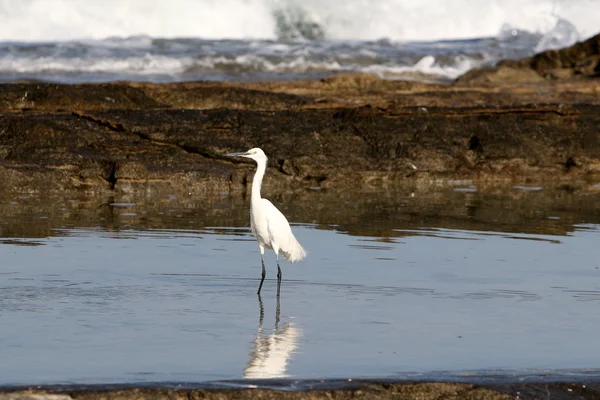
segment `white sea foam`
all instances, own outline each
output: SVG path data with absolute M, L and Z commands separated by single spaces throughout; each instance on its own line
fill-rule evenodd
M 148 55 L 143 57 L 90 59 L 84 58 L 75 59 L 69 58 L 50 58 L 43 57 L 30 60 L 24 59 L 0 58 L 0 72 L 4 72 L 8 71 L 28 74 L 39 73 L 89 72 L 90 73 L 96 72 L 111 73 L 131 73 L 147 75 L 158 74 L 177 74 L 182 72 L 194 64 L 194 61 L 187 59 L 179 59 L 161 56 L 152 56 Z
M 86 38 L 127 37 L 141 35 L 170 38 L 179 37 L 223 38 L 254 38 L 275 39 L 278 31 L 277 15 L 281 16 L 279 23 L 295 23 L 291 15 L 302 15 L 294 20 L 305 24 L 319 26 L 327 39 L 348 39 L 371 40 L 386 38 L 397 40 L 434 40 L 485 37 L 496 35 L 504 23 L 517 29 L 543 34 L 552 30 L 560 19 L 571 23 L 582 39 L 599 32 L 598 18 L 600 11 L 600 2 L 595 0 L 427 0 L 420 1 L 406 0 L 171 0 L 105 0 L 98 2 L 83 0 L 2 0 L 0 4 L 0 41 L 43 41 L 70 40 Z
M 178 58 L 147 54 L 139 57 L 117 58 L 113 57 L 99 58 L 82 58 L 42 57 L 30 59 L 7 57 L 0 57 L 0 73 L 15 73 L 27 76 L 73 74 L 89 74 L 122 75 L 122 79 L 145 79 L 149 76 L 164 76 L 152 80 L 165 81 L 187 79 L 201 79 L 203 73 L 221 74 L 252 73 L 293 73 L 300 74 L 308 72 L 359 72 L 372 73 L 386 79 L 422 79 L 428 76 L 432 79 L 450 80 L 455 78 L 482 62 L 481 61 L 459 56 L 453 63 L 439 64 L 433 56 L 425 56 L 413 65 L 400 66 L 392 64 L 373 65 L 369 64 L 362 65 L 351 63 L 342 63 L 336 60 L 312 60 L 304 56 L 288 57 L 283 60 L 273 61 L 267 57 L 255 54 L 244 54 L 231 57 L 217 55 L 198 58 L 184 57 Z
M 566 20 L 559 19 L 553 29 L 545 33 L 543 37 L 538 42 L 534 49 L 535 52 L 541 52 L 547 50 L 557 49 L 569 46 L 580 40 L 580 36 L 575 26 Z
M 435 57 L 431 56 L 425 56 L 415 64 L 410 66 L 373 65 L 362 69 L 365 72 L 369 72 L 374 73 L 383 78 L 390 79 L 409 79 L 412 75 L 413 79 L 422 78 L 427 76 L 444 80 L 452 80 L 463 74 L 473 68 L 481 65 L 483 61 L 465 57 L 457 57 L 453 63 L 444 65 L 437 63 Z

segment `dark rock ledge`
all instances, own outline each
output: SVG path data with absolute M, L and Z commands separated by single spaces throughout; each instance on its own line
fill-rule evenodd
M 291 191 L 315 187 L 337 191 L 410 185 L 443 185 L 455 180 L 471 180 L 481 185 L 522 182 L 564 182 L 600 179 L 600 80 L 595 78 L 598 37 L 574 46 L 568 56 L 558 51 L 527 60 L 506 62 L 494 70 L 521 68 L 536 79 L 481 81 L 494 71 L 474 71 L 450 86 L 405 82 L 383 81 L 367 75 L 343 75 L 317 81 L 242 84 L 214 83 L 152 84 L 128 83 L 73 85 L 30 83 L 0 85 L 0 190 L 7 192 L 50 192 L 70 190 L 98 193 L 145 193 L 161 191 L 192 194 L 244 190 L 251 177 L 253 164 L 225 158 L 221 154 L 261 146 L 271 158 L 266 190 Z M 578 74 L 552 73 L 557 68 L 585 71 Z

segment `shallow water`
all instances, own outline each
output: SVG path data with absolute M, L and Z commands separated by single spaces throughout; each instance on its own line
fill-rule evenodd
M 203 382 L 221 380 L 268 378 L 314 379 L 360 377 L 401 377 L 445 371 L 449 374 L 483 374 L 501 371 L 582 371 L 599 367 L 600 350 L 597 345 L 600 298 L 600 191 L 592 185 L 574 190 L 569 188 L 530 190 L 519 186 L 493 195 L 462 188 L 436 193 L 361 195 L 351 198 L 314 193 L 296 197 L 297 201 L 274 199 L 294 223 L 294 233 L 311 254 L 299 265 L 282 264 L 284 278 L 279 302 L 276 297 L 275 257 L 267 253 L 268 274 L 261 299 L 256 294 L 260 273 L 260 255 L 247 227 L 247 202 L 225 195 L 209 203 L 201 199 L 110 199 L 101 203 L 88 199 L 47 199 L 25 196 L 3 199 L 0 206 L 2 268 L 0 274 L 0 385 L 66 383 Z

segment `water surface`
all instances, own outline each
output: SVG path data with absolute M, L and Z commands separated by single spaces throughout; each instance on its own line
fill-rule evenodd
M 260 255 L 248 228 L 246 200 L 225 195 L 209 202 L 204 199 L 51 199 L 21 195 L 1 200 L 2 268 L 0 274 L 0 385 L 37 384 L 84 384 L 215 381 L 264 378 L 327 379 L 356 377 L 397 378 L 444 371 L 448 374 L 527 373 L 534 371 L 580 371 L 598 368 L 597 333 L 600 329 L 600 265 L 598 247 L 600 240 L 600 191 L 592 186 L 575 190 L 511 188 L 495 194 L 461 190 L 347 197 L 310 193 L 290 201 L 284 197 L 273 199 L 289 217 L 299 241 L 310 251 L 308 259 L 296 265 L 282 264 L 284 278 L 280 299 L 276 299 L 275 257 L 267 252 L 268 273 L 261 299 L 255 294 L 260 278 Z

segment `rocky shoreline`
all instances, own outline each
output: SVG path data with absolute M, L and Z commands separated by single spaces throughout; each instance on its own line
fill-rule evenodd
M 450 181 L 465 180 L 487 183 L 599 181 L 600 175 L 600 80 L 594 78 L 598 67 L 588 67 L 589 74 L 571 74 L 567 80 L 556 78 L 567 74 L 529 68 L 542 63 L 532 61 L 509 64 L 513 73 L 506 75 L 506 65 L 467 74 L 451 86 L 411 82 L 383 81 L 369 75 L 342 75 L 316 81 L 281 82 L 241 84 L 199 82 L 175 84 L 124 83 L 73 85 L 26 83 L 0 85 L 0 189 L 4 192 L 35 193 L 71 190 L 98 193 L 144 193 L 155 191 L 204 194 L 245 189 L 252 172 L 252 165 L 225 158 L 223 154 L 259 146 L 271 157 L 265 191 L 283 192 L 313 188 L 340 191 L 406 185 L 443 186 Z M 483 78 L 505 74 L 504 82 Z M 590 66 L 593 54 L 580 57 Z M 599 52 L 595 46 L 585 45 L 586 50 Z M 598 36 L 587 41 L 598 45 Z M 545 58 L 564 60 L 558 56 Z

